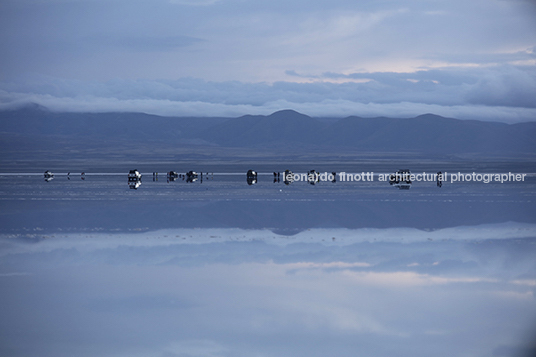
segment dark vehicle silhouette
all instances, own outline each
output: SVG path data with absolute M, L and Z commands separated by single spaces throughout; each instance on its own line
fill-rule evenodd
M 402 190 L 406 190 L 410 189 L 412 184 L 411 177 L 411 173 L 409 169 L 400 169 L 395 173 L 390 175 L 389 180 L 390 185 L 392 185 Z
M 130 189 L 137 189 L 141 184 L 141 180 L 142 176 L 138 170 L 130 170 L 128 176 L 128 184 Z
M 308 182 L 312 185 L 314 185 L 319 182 L 319 174 L 314 170 L 310 170 L 308 173 L 307 178 Z
M 48 170 L 44 172 L 44 180 L 48 182 L 50 181 L 54 178 L 54 174 L 50 171 Z
M 283 181 L 285 185 L 290 185 L 294 180 L 294 174 L 289 170 L 285 170 L 284 175 L 284 179 Z
M 173 181 L 177 180 L 179 178 L 179 174 L 178 173 L 173 171 L 169 171 L 167 174 L 167 180 L 172 182 Z
M 258 175 L 256 171 L 252 170 L 248 170 L 246 175 L 247 177 L 247 181 L 248 185 L 252 185 L 257 183 L 257 177 Z
M 186 173 L 186 182 L 190 183 L 194 182 L 198 179 L 199 175 L 198 173 L 193 171 L 190 171 Z

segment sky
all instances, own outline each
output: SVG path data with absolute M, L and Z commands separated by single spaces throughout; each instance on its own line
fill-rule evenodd
M 398 1 L 310 0 L 128 0 L 2 0 L 0 6 L 0 109 L 9 109 L 35 102 L 57 111 L 93 112 L 114 111 L 136 111 L 169 116 L 236 116 L 246 114 L 267 114 L 284 109 L 293 109 L 308 115 L 342 117 L 349 115 L 407 117 L 428 113 L 460 118 L 513 122 L 536 120 L 536 7 L 532 0 L 403 0 Z

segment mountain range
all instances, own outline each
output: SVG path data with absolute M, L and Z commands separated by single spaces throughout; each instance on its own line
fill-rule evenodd
M 364 118 L 353 116 L 340 119 L 313 118 L 292 110 L 282 110 L 269 115 L 247 115 L 235 118 L 216 117 L 165 117 L 140 113 L 57 113 L 40 106 L 33 105 L 21 109 L 0 111 L 0 126 L 1 150 L 15 150 L 20 147 L 50 147 L 81 144 L 85 147 L 96 145 L 120 146 L 124 144 L 152 145 L 156 143 L 179 146 L 194 146 L 199 145 L 219 147 L 254 148 L 324 148 L 332 150 L 352 149 L 367 152 L 402 152 L 428 154 L 474 154 L 496 156 L 536 155 L 536 122 L 510 124 L 471 120 L 462 120 L 427 114 L 405 119 L 380 117 L 374 118 Z

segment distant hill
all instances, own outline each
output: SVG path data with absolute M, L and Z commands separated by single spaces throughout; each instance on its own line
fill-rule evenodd
M 0 111 L 0 132 L 7 133 L 14 133 L 22 135 L 33 135 L 69 138 L 76 140 L 94 140 L 115 142 L 124 141 L 173 141 L 195 137 L 204 130 L 228 119 L 229 118 L 178 118 L 164 117 L 142 113 L 60 113 L 52 112 L 41 106 L 32 105 L 18 110 L 6 111 Z
M 225 147 L 252 148 L 268 148 L 276 146 L 282 148 L 327 148 L 334 150 L 349 148 L 366 152 L 403 152 L 429 154 L 449 154 L 472 153 L 482 155 L 536 155 L 536 122 L 509 124 L 470 120 L 460 120 L 428 114 L 409 119 L 349 117 L 334 121 L 319 120 L 292 110 L 279 111 L 267 116 L 259 115 L 247 115 L 236 118 L 192 118 L 164 117 L 139 113 L 55 113 L 37 105 L 20 109 L 0 112 L 0 135 L 3 151 L 30 144 L 38 145 L 62 145 L 81 143 L 86 147 L 93 145 L 121 145 L 125 143 L 174 146 L 187 145 L 213 145 Z
M 377 151 L 391 151 L 400 150 L 414 152 L 445 153 L 488 153 L 515 152 L 536 153 L 536 142 L 533 138 L 536 133 L 536 123 L 528 123 L 510 124 L 469 120 L 462 120 L 447 118 L 431 114 L 426 114 L 417 117 L 408 119 L 378 118 L 366 118 L 352 117 L 344 118 L 327 128 L 323 135 L 324 139 L 322 143 L 337 146 L 357 147 L 364 150 Z
M 242 147 L 253 146 L 258 147 L 273 143 L 302 144 L 333 148 L 356 148 L 366 151 L 390 152 L 399 151 L 441 154 L 442 153 L 478 153 L 482 154 L 515 153 L 536 153 L 536 122 L 512 124 L 446 118 L 431 114 L 427 114 L 408 119 L 347 117 L 330 124 L 290 110 L 285 110 L 266 116 L 245 116 L 224 122 L 201 133 L 203 139 L 226 146 L 237 146 Z
M 292 110 L 282 110 L 267 116 L 259 115 L 254 116 L 248 115 L 231 119 L 209 129 L 202 133 L 201 137 L 208 141 L 214 142 L 226 146 L 253 146 L 282 143 L 310 143 L 314 142 L 312 139 L 320 135 L 324 125 L 317 120 L 305 115 Z

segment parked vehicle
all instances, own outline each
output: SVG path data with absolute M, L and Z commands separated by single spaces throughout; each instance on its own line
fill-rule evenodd
M 137 189 L 141 184 L 141 180 L 142 176 L 138 170 L 130 170 L 129 174 L 128 175 L 128 184 L 130 189 Z
M 257 183 L 257 177 L 258 175 L 256 171 L 252 170 L 248 170 L 246 175 L 247 177 L 247 181 L 248 185 L 252 185 Z
M 407 190 L 411 188 L 412 183 L 411 178 L 411 173 L 409 169 L 400 169 L 395 173 L 390 175 L 389 180 L 390 185 L 392 185 L 398 188 L 403 190 Z
M 173 171 L 169 171 L 167 174 L 167 180 L 170 181 L 174 181 L 179 178 L 179 174 L 178 173 Z

